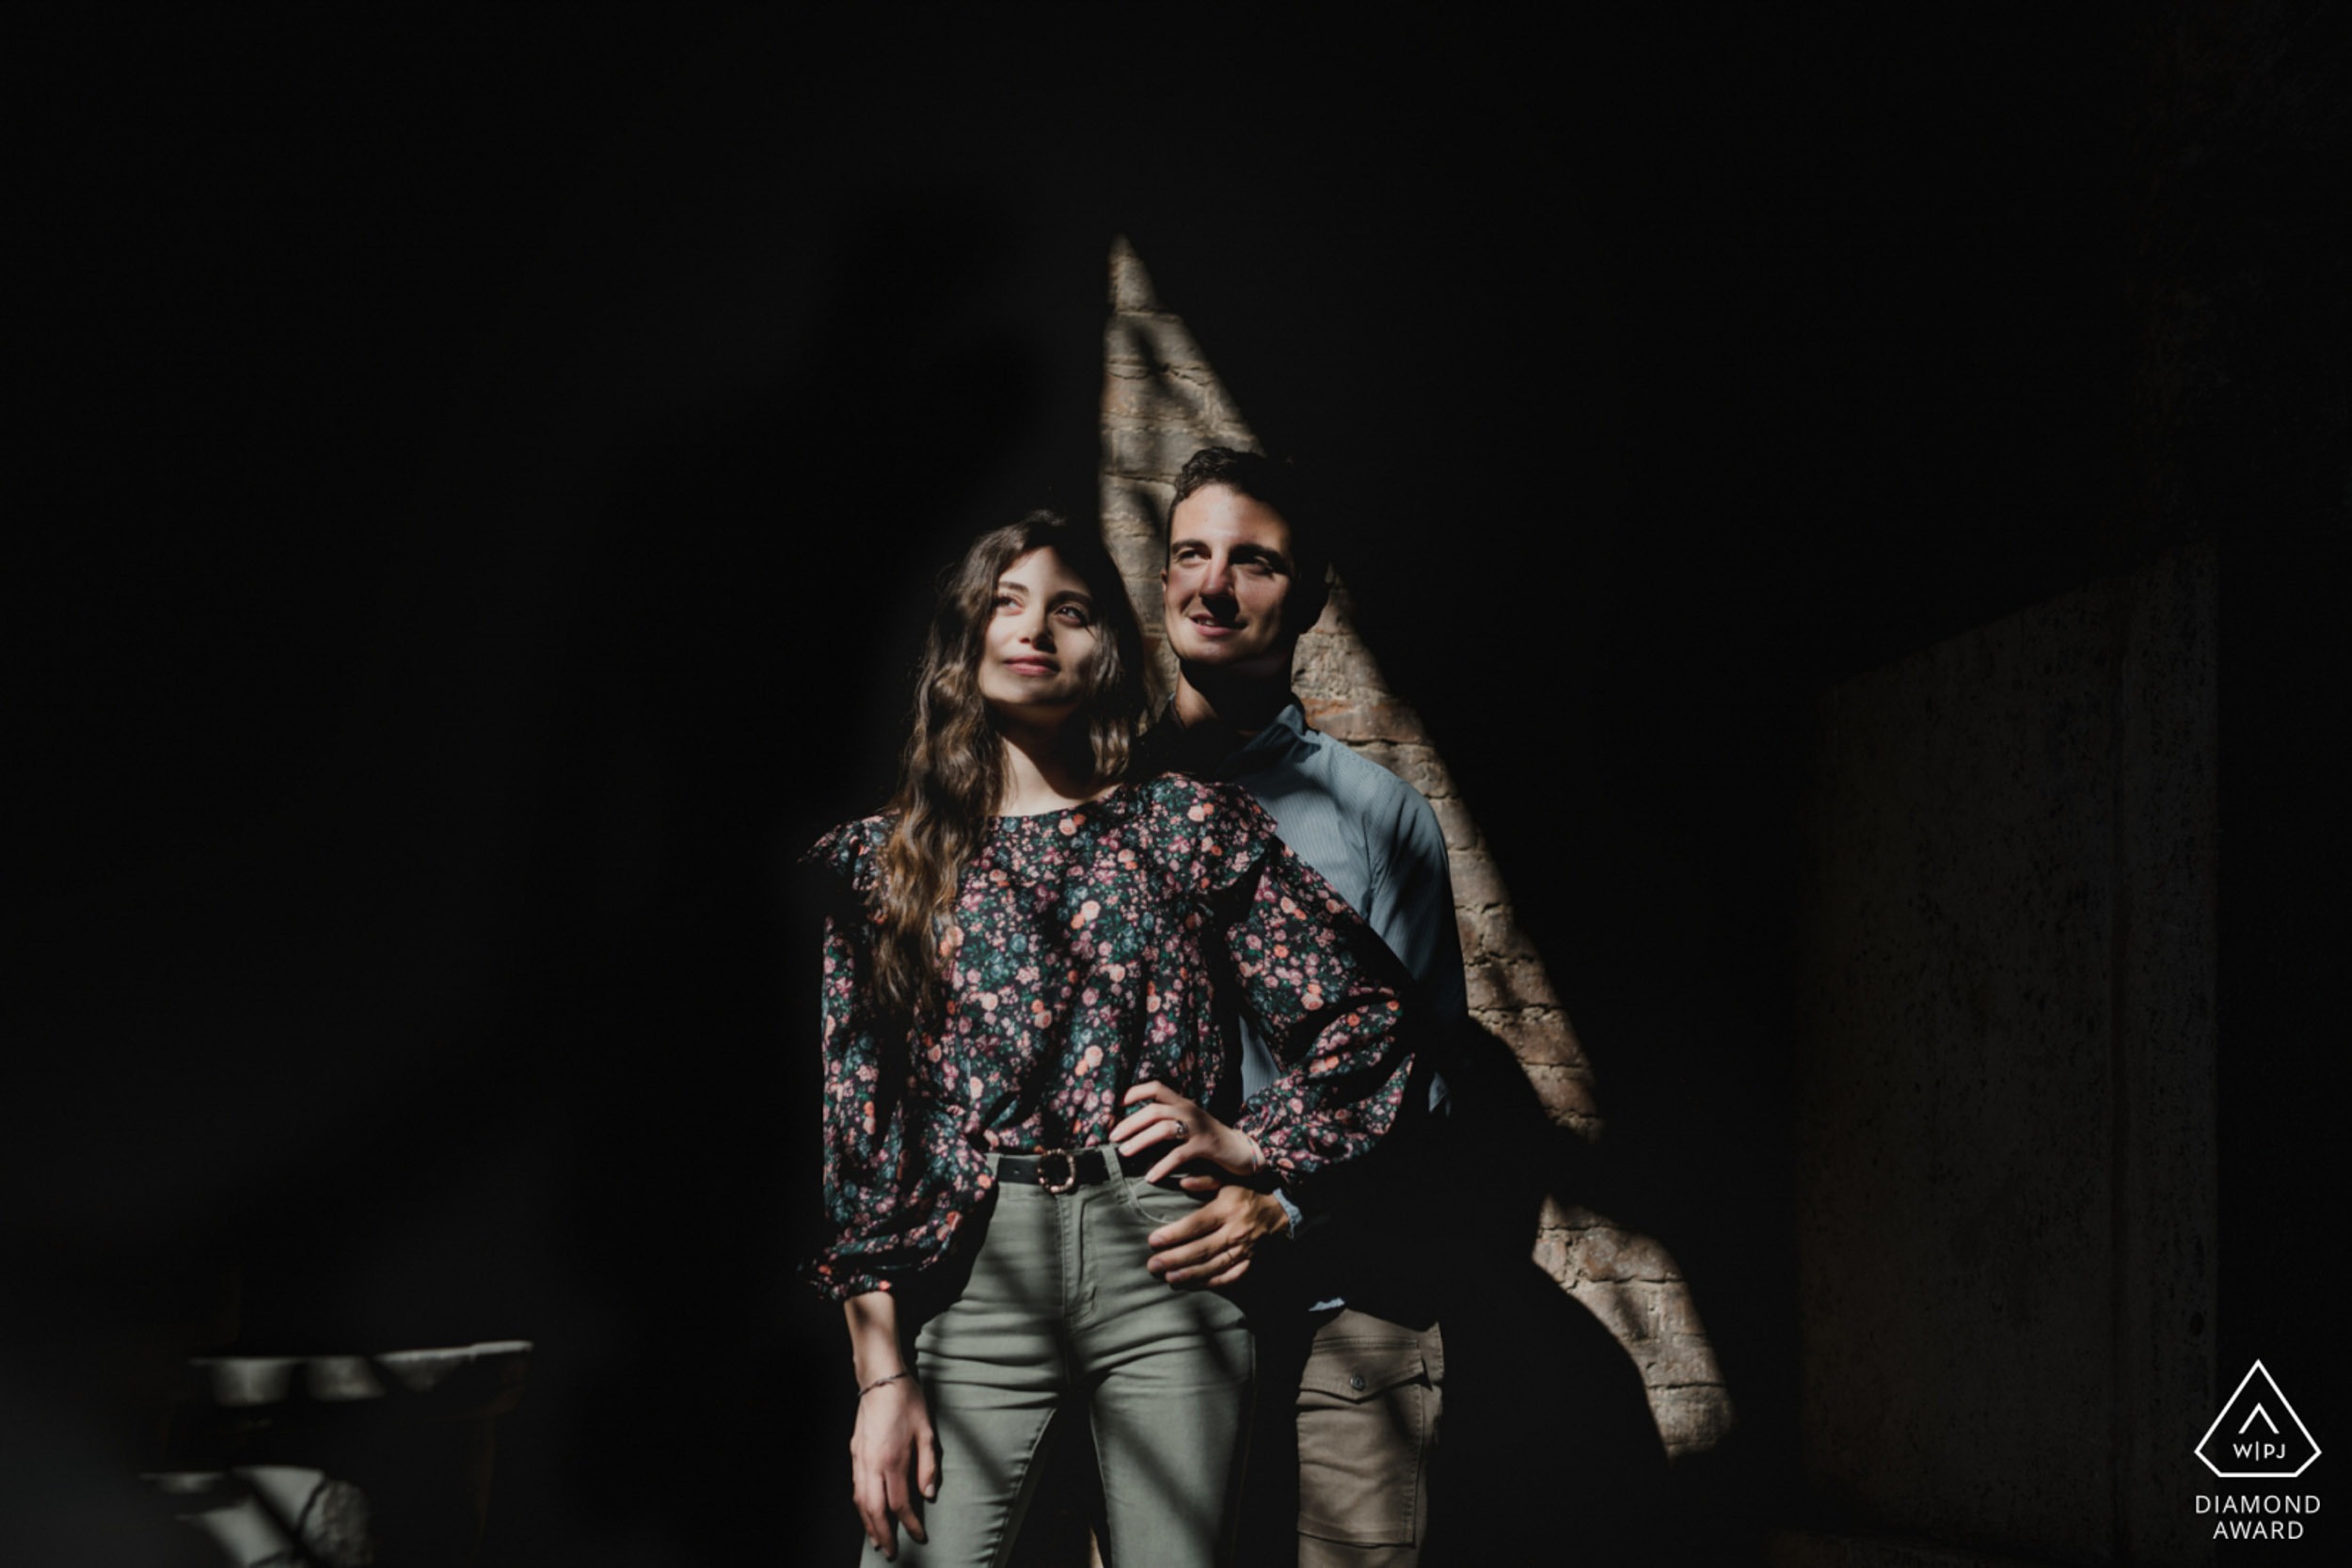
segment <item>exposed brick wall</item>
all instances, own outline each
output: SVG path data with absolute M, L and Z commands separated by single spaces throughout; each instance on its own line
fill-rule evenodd
M 1591 1140 L 1601 1132 L 1591 1068 L 1537 952 L 1517 925 L 1509 893 L 1488 846 L 1414 707 L 1390 686 L 1356 627 L 1345 583 L 1340 581 L 1322 619 L 1300 641 L 1293 681 L 1313 724 L 1411 783 L 1433 804 L 1448 846 L 1471 1019 L 1512 1050 L 1552 1121 Z M 1102 427 L 1101 506 L 1104 536 L 1143 617 L 1160 679 L 1171 687 L 1175 673 L 1155 613 L 1167 521 L 1177 470 L 1197 448 L 1212 444 L 1256 449 L 1257 440 L 1182 320 L 1162 305 L 1139 259 L 1122 238 L 1112 246 Z M 1534 1256 L 1539 1266 L 1609 1328 L 1642 1371 L 1662 1438 L 1670 1454 L 1708 1449 L 1729 1429 L 1732 1407 L 1684 1280 L 1664 1246 L 1555 1197 L 1542 1207 Z

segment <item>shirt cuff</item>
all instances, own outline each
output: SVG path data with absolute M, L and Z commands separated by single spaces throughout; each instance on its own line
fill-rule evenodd
M 1283 1189 L 1278 1187 L 1271 1190 L 1270 1196 L 1274 1198 L 1285 1212 L 1292 1236 L 1295 1238 L 1306 1222 L 1303 1212 Z

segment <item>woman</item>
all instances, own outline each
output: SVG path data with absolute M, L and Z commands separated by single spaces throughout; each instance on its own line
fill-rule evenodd
M 1099 546 L 1045 513 L 979 538 L 944 587 L 919 674 L 915 721 L 891 810 L 834 830 L 809 852 L 833 892 L 823 961 L 827 1243 L 810 1276 L 845 1307 L 861 1402 L 851 1445 L 855 1501 L 873 1548 L 895 1559 L 901 1525 L 917 1561 L 984 1564 L 1001 1560 L 1018 1529 L 1036 1458 L 1056 1410 L 1082 1402 L 1090 1409 L 1111 1542 L 1122 1568 L 1214 1562 L 1228 1535 L 1253 1354 L 1241 1309 L 1217 1292 L 1173 1289 L 1147 1270 L 1148 1236 L 1226 1179 L 1296 1184 L 1366 1149 L 1392 1121 L 1407 1075 L 1391 959 L 1241 790 L 1168 776 L 1131 780 L 1128 752 L 1143 706 L 1140 638 L 1121 584 Z M 1259 1022 L 1289 1070 L 1246 1105 L 1213 1008 L 1232 1004 Z

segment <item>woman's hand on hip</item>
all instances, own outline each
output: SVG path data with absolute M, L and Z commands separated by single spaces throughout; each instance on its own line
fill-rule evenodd
M 1131 1111 L 1111 1132 L 1111 1139 L 1122 1155 L 1135 1155 L 1166 1143 L 1173 1146 L 1144 1178 L 1155 1183 L 1192 1160 L 1205 1161 L 1237 1176 L 1254 1176 L 1264 1163 L 1255 1140 L 1216 1119 L 1193 1101 L 1158 1082 L 1144 1082 L 1130 1087 L 1120 1102 Z M 1184 1177 L 1179 1184 L 1188 1191 L 1204 1191 L 1220 1184 L 1216 1177 L 1200 1174 Z
M 850 1446 L 854 1503 L 868 1538 L 885 1557 L 896 1560 L 896 1526 L 903 1524 L 913 1541 L 928 1541 L 914 1500 L 917 1491 L 926 1501 L 936 1497 L 940 1451 L 921 1387 L 911 1373 L 873 1387 L 861 1396 Z

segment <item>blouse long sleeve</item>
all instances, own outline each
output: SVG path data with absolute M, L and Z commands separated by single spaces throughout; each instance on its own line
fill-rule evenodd
M 833 873 L 823 927 L 820 989 L 820 1038 L 823 1062 L 823 1210 L 828 1240 L 805 1269 L 813 1284 L 834 1299 L 895 1287 L 945 1254 L 971 1199 L 987 1181 L 979 1175 L 968 1195 L 936 1175 L 969 1164 L 937 1146 L 942 1124 L 929 1110 L 901 1022 L 895 1041 L 877 1014 L 872 987 L 872 921 L 864 896 L 870 886 L 871 844 L 846 831 L 827 837 L 807 857 Z
M 987 1209 L 996 1154 L 1103 1145 L 1122 1115 L 1123 1090 L 1148 1077 L 1212 1107 L 1256 1138 L 1279 1180 L 1289 1184 L 1367 1151 L 1396 1118 L 1410 1063 L 1402 1031 L 1401 970 L 1350 908 L 1276 836 L 1272 821 L 1244 790 L 1165 775 L 1059 813 L 995 818 L 962 873 L 942 941 L 939 993 L 916 1019 L 885 1019 L 873 994 L 874 896 L 890 819 L 871 816 L 831 832 L 805 858 L 827 890 L 821 970 L 823 1201 L 819 1243 L 804 1273 L 833 1297 L 915 1287 Z M 1237 1058 L 1216 1015 L 1230 1002 L 1258 1024 L 1286 1071 L 1244 1102 Z
M 1241 1010 L 1257 1025 L 1284 1071 L 1246 1101 L 1236 1126 L 1255 1138 L 1280 1183 L 1308 1182 L 1322 1169 L 1361 1157 L 1390 1130 L 1403 1102 L 1412 1065 L 1400 993 L 1406 977 L 1363 919 L 1311 866 L 1281 842 L 1264 811 L 1239 789 L 1221 789 L 1192 809 L 1206 812 L 1200 847 Z

